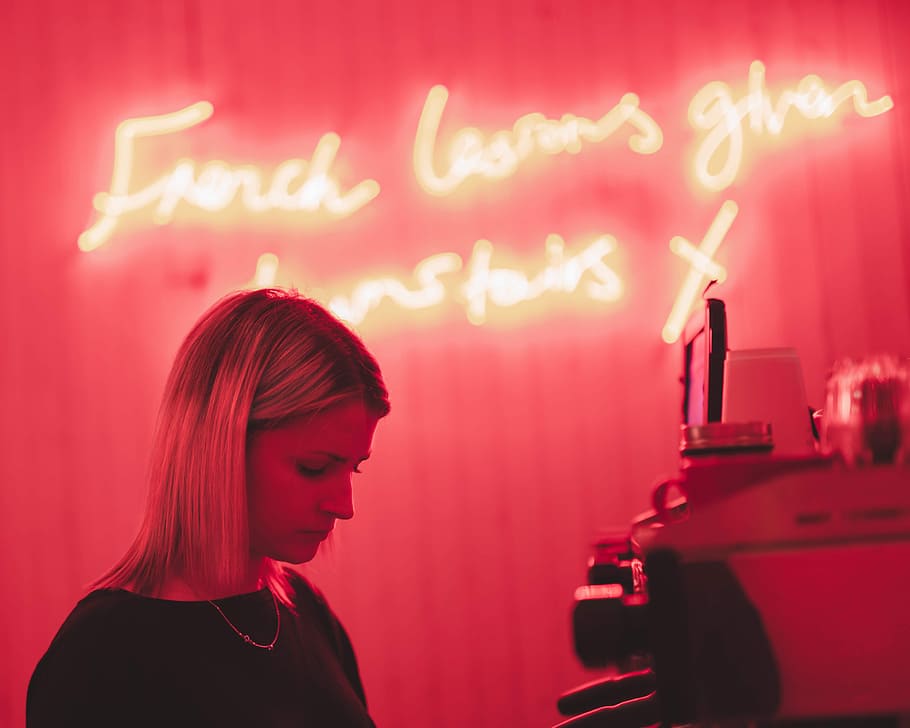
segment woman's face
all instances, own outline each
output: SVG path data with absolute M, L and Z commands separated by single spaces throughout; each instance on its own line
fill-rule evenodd
M 320 544 L 331 532 L 337 519 L 353 518 L 352 479 L 360 464 L 369 457 L 374 433 L 378 420 L 360 401 L 353 400 L 335 406 L 315 415 L 296 419 L 281 427 L 252 434 L 247 445 L 247 489 L 251 553 L 254 558 L 266 557 L 297 564 L 309 561 L 314 557 Z

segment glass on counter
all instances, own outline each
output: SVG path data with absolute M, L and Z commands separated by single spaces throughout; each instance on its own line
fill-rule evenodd
M 827 382 L 825 406 L 821 418 L 821 439 L 823 451 L 841 458 L 847 465 L 856 466 L 899 463 L 910 464 L 910 361 L 893 356 L 883 355 L 857 361 L 847 360 L 836 363 Z

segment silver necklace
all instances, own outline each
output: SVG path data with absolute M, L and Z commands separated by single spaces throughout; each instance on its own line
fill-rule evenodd
M 221 608 L 212 600 L 207 600 L 219 613 L 232 630 L 248 644 L 254 647 L 267 650 L 272 651 L 277 641 L 280 631 L 280 613 L 277 601 L 273 592 L 269 590 L 275 609 L 277 626 L 275 634 L 270 643 L 266 644 L 259 643 L 252 639 L 249 634 L 241 632 L 231 621 L 225 614 Z

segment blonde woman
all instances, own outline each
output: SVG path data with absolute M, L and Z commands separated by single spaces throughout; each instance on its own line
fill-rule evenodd
M 201 317 L 180 348 L 166 386 L 151 458 L 149 495 L 145 517 L 134 543 L 71 612 L 36 668 L 27 691 L 28 728 L 51 726 L 250 726 L 372 726 L 354 654 L 345 630 L 317 591 L 288 565 L 311 561 L 337 521 L 353 517 L 352 478 L 369 455 L 376 424 L 390 409 L 378 364 L 357 337 L 316 302 L 279 290 L 260 290 L 227 296 Z

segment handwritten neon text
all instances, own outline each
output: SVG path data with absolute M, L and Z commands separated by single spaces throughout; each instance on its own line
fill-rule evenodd
M 616 248 L 616 239 L 608 235 L 601 236 L 574 256 L 565 257 L 565 241 L 559 235 L 551 234 L 546 239 L 546 265 L 536 276 L 529 278 L 525 273 L 511 269 L 490 267 L 494 248 L 489 241 L 481 239 L 475 243 L 468 267 L 469 277 L 460 288 L 469 321 L 477 326 L 486 320 L 488 301 L 500 307 L 511 306 L 538 298 L 548 292 L 572 293 L 578 288 L 582 277 L 588 272 L 594 280 L 587 280 L 583 289 L 590 299 L 605 302 L 621 298 L 623 287 L 620 278 L 602 259 Z
M 489 305 L 505 308 L 536 299 L 548 293 L 572 294 L 579 291 L 592 300 L 600 302 L 615 301 L 623 295 L 622 279 L 604 262 L 604 257 L 617 248 L 616 239 L 608 235 L 601 236 L 573 255 L 566 255 L 564 238 L 551 233 L 546 239 L 545 265 L 534 276 L 514 268 L 492 266 L 493 244 L 486 240 L 477 240 L 466 265 L 459 254 L 449 252 L 437 254 L 424 259 L 416 265 L 413 274 L 418 286 L 413 287 L 398 278 L 387 276 L 366 279 L 356 284 L 350 294 L 328 296 L 327 305 L 339 317 L 355 325 L 360 324 L 387 299 L 402 309 L 424 309 L 443 304 L 447 300 L 452 300 L 464 306 L 468 320 L 477 325 L 483 324 L 487 319 Z M 251 287 L 269 287 L 279 281 L 278 259 L 270 252 L 259 257 Z M 467 274 L 460 280 L 451 277 L 464 268 Z
M 893 108 L 893 101 L 888 94 L 870 103 L 865 85 L 857 80 L 849 81 L 828 92 L 821 77 L 812 74 L 804 76 L 794 89 L 784 89 L 774 106 L 765 84 L 765 65 L 756 60 L 750 65 L 747 94 L 737 101 L 733 100 L 733 93 L 727 84 L 719 81 L 709 83 L 699 90 L 690 103 L 688 113 L 689 121 L 694 128 L 707 132 L 697 149 L 694 162 L 694 170 L 697 180 L 706 188 L 717 191 L 725 189 L 735 181 L 743 156 L 743 122 L 748 117 L 749 130 L 757 136 L 765 132 L 776 136 L 782 133 L 789 110 L 794 109 L 807 119 L 818 119 L 832 116 L 841 105 L 851 99 L 855 113 L 863 117 L 871 117 L 882 114 Z M 719 171 L 712 172 L 713 163 L 726 143 L 726 157 L 720 157 Z
M 125 120 L 115 132 L 114 160 L 110 190 L 96 194 L 93 203 L 100 216 L 79 238 L 79 247 L 86 252 L 96 249 L 108 240 L 122 215 L 154 205 L 153 221 L 163 225 L 172 219 L 178 204 L 182 202 L 208 212 L 222 211 L 238 199 L 248 211 L 259 213 L 269 210 L 316 212 L 320 209 L 335 217 L 348 216 L 377 196 L 380 185 L 368 178 L 344 193 L 329 174 L 340 145 L 339 135 L 329 132 L 320 137 L 309 162 L 303 159 L 288 159 L 277 166 L 268 185 L 264 181 L 262 172 L 253 165 L 233 166 L 221 160 L 213 160 L 200 165 L 189 159 L 180 159 L 172 170 L 139 190 L 130 191 L 134 168 L 135 144 L 139 138 L 179 132 L 199 124 L 212 116 L 213 108 L 209 102 L 199 102 L 173 113 Z
M 447 170 L 439 175 L 434 168 L 434 159 L 439 127 L 448 96 L 445 86 L 437 85 L 430 89 L 419 120 L 413 148 L 413 164 L 417 181 L 426 192 L 440 196 L 449 194 L 471 176 L 499 179 L 513 175 L 521 163 L 537 149 L 551 155 L 566 152 L 575 154 L 581 151 L 583 141 L 595 143 L 603 141 L 628 125 L 635 131 L 628 139 L 629 149 L 640 154 L 652 154 L 662 147 L 663 133 L 655 121 L 639 107 L 639 97 L 631 93 L 625 94 L 613 108 L 596 121 L 566 113 L 558 120 L 546 118 L 542 113 L 530 113 L 520 117 L 510 130 L 498 130 L 487 139 L 481 131 L 472 127 L 463 128 L 454 135 L 449 147 Z

